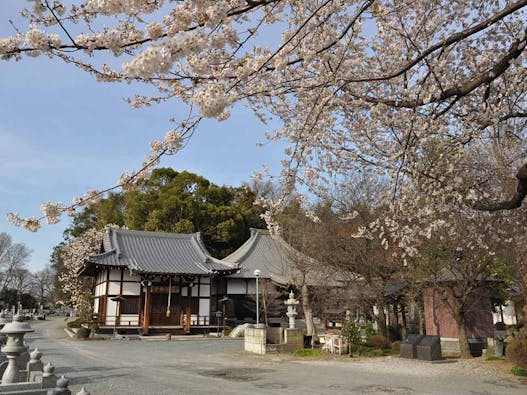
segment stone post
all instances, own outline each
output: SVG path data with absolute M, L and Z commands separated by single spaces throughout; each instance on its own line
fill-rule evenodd
M 41 360 L 42 354 L 36 347 L 30 354 L 30 359 L 27 365 L 27 382 L 31 382 L 35 381 L 35 375 L 41 375 L 43 371 L 43 364 Z
M 1 348 L 1 350 L 7 357 L 8 361 L 8 365 L 2 377 L 2 384 L 7 384 L 19 382 L 19 369 L 16 360 L 18 356 L 27 351 L 28 347 L 24 345 L 24 341 L 23 338 L 26 333 L 34 331 L 27 323 L 23 322 L 23 318 L 17 315 L 13 318 L 13 322 L 7 324 L 0 331 L 0 333 L 5 334 L 7 337 L 6 345 Z
M 56 387 L 53 389 L 48 390 L 47 394 L 50 395 L 71 395 L 71 390 L 69 390 L 68 386 L 69 384 L 69 380 L 63 376 L 58 380 L 57 379 Z
M 90 395 L 90 394 L 84 387 L 75 395 Z
M 55 368 L 51 362 L 49 362 L 44 366 L 43 370 L 42 381 L 42 387 L 45 388 L 52 388 L 56 387 L 57 379 L 54 373 L 55 369 Z

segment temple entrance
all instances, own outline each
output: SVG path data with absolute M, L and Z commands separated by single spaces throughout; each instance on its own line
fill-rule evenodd
M 153 293 L 151 296 L 150 325 L 155 326 L 177 326 L 181 325 L 182 303 L 181 296 L 172 292 L 170 304 L 170 313 L 167 317 L 168 293 Z

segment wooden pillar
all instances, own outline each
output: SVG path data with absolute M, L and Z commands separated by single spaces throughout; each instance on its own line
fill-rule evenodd
M 145 302 L 144 317 L 143 326 L 144 334 L 147 335 L 149 331 L 150 317 L 151 303 L 150 290 L 150 286 L 146 286 L 145 293 Z
M 191 301 L 192 289 L 189 285 L 187 288 L 187 297 L 186 316 L 185 331 L 190 333 L 191 315 Z
M 141 290 L 141 293 L 139 299 L 139 306 L 138 310 L 139 314 L 139 325 L 143 325 L 144 323 L 144 294 Z

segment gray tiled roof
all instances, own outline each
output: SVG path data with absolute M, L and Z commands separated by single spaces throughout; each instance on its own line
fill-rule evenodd
M 251 229 L 251 234 L 249 239 L 237 250 L 230 255 L 223 259 L 223 261 L 232 264 L 236 264 L 240 266 L 240 271 L 229 276 L 231 278 L 254 278 L 254 271 L 257 269 L 261 270 L 261 277 L 265 278 L 269 278 L 281 284 L 294 283 L 299 283 L 303 274 L 295 268 L 294 260 L 301 263 L 312 263 L 312 259 L 302 254 L 294 249 L 278 236 L 272 236 L 267 230 L 255 229 Z
M 254 272 L 257 268 L 262 271 L 260 277 L 270 279 L 281 284 L 294 284 L 299 285 L 304 281 L 302 272 L 297 267 L 303 268 L 307 284 L 315 286 L 342 286 L 345 282 L 345 276 L 298 251 L 277 235 L 271 235 L 269 231 L 252 228 L 250 237 L 239 249 L 223 259 L 226 263 L 240 266 L 240 271 L 231 275 L 227 278 L 254 278 Z
M 115 267 L 126 267 L 137 273 L 170 274 L 206 274 L 216 271 L 231 271 L 237 268 L 212 257 L 206 250 L 201 240 L 199 233 L 189 234 L 181 234 L 139 231 L 109 228 L 103 238 L 103 253 L 91 256 L 86 259 L 87 264 L 103 265 Z

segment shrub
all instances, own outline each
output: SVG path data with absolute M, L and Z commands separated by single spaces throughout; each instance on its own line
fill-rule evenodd
M 91 332 L 91 331 L 89 328 L 81 327 L 77 330 L 76 334 L 77 338 L 81 339 L 85 339 L 89 337 Z
M 390 348 L 393 350 L 398 351 L 400 350 L 400 347 L 401 341 L 397 340 L 398 341 L 395 341 L 390 344 Z
M 353 318 L 348 317 L 344 322 L 340 332 L 343 337 L 347 339 L 349 345 L 356 344 L 361 344 L 362 342 L 360 333 L 360 329 Z
M 373 327 L 372 323 L 368 323 L 365 328 L 365 337 L 368 338 L 376 334 L 376 332 L 374 328 Z
M 298 357 L 319 357 L 322 353 L 323 352 L 319 349 L 299 349 L 294 352 L 294 355 Z
M 371 347 L 384 349 L 385 348 L 389 348 L 390 344 L 390 343 L 387 339 L 387 338 L 381 335 L 374 335 L 370 337 L 367 340 L 366 344 Z
M 511 369 L 511 373 L 517 376 L 520 376 L 527 377 L 527 369 L 522 368 L 522 367 L 517 366 Z
M 507 343 L 506 352 L 506 358 L 510 361 L 522 368 L 527 369 L 527 329 L 523 329 L 518 331 L 510 342 Z
M 78 319 L 69 322 L 68 321 L 66 325 L 70 328 L 80 328 L 82 323 L 82 321 L 79 317 Z
M 350 347 L 350 356 L 356 355 L 357 356 L 378 357 L 395 354 L 395 352 L 391 350 L 387 349 L 376 348 L 363 345 L 355 345 L 352 347 Z
M 383 349 L 373 348 L 375 349 L 371 349 L 367 355 L 373 357 L 380 357 L 385 356 L 385 353 Z
M 368 355 L 371 349 L 370 347 L 363 345 L 350 345 L 350 355 L 353 355 L 364 356 Z

